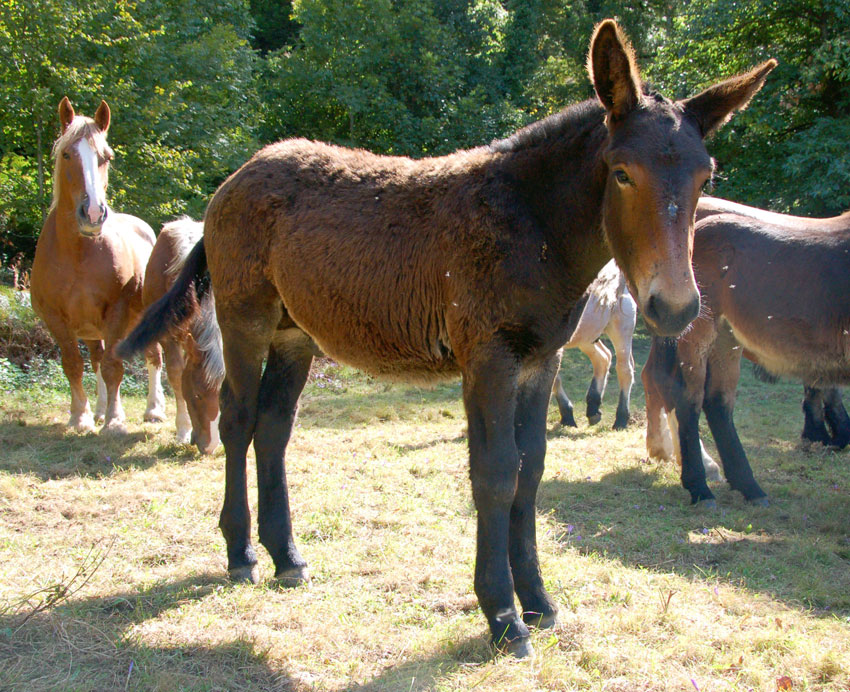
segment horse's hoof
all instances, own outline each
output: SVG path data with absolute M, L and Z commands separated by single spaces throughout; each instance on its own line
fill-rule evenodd
M 567 417 L 562 417 L 560 421 L 560 425 L 567 427 L 578 427 L 574 417 L 565 418 Z
M 68 427 L 75 432 L 83 434 L 90 433 L 95 431 L 95 422 L 92 416 L 84 416 L 77 420 L 73 419 L 69 420 Z
M 628 425 L 628 421 L 624 422 L 620 422 L 616 421 L 612 427 L 613 430 L 623 430 L 627 429 Z
M 763 496 L 759 497 L 753 498 L 747 500 L 748 504 L 759 507 L 769 507 L 770 503 L 767 496 Z
M 191 436 L 192 438 L 191 430 L 184 432 L 177 432 L 176 439 L 179 444 L 191 444 Z
M 228 570 L 230 580 L 235 583 L 246 583 L 257 584 L 259 581 L 259 573 L 257 565 L 248 565 L 232 568 Z
M 497 653 L 509 655 L 517 659 L 523 659 L 528 658 L 534 655 L 534 651 L 529 637 L 520 637 L 512 640 L 503 640 L 493 645 Z
M 95 426 L 96 425 L 101 425 L 104 423 L 105 419 L 105 413 L 101 413 L 99 414 L 95 414 L 94 419 Z
M 694 503 L 694 507 L 701 510 L 717 510 L 717 502 L 715 498 L 708 498 L 706 499 L 700 500 Z
M 128 430 L 124 422 L 120 420 L 114 419 L 104 425 L 101 430 L 101 434 L 106 435 L 114 435 L 118 436 L 127 434 Z
M 279 586 L 286 588 L 294 588 L 303 585 L 309 585 L 311 581 L 307 567 L 301 566 L 290 567 L 280 571 L 275 574 L 275 579 Z
M 598 414 L 589 415 L 588 417 L 588 421 L 590 425 L 595 425 L 597 424 L 601 421 L 602 417 L 601 413 L 596 413 Z
M 163 423 L 166 419 L 166 415 L 164 411 L 157 409 L 158 410 L 149 411 L 145 412 L 144 417 L 144 422 L 157 423 Z
M 559 614 L 557 610 L 547 613 L 540 613 L 529 611 L 523 612 L 522 618 L 527 626 L 539 629 L 548 629 L 554 627 L 559 621 Z

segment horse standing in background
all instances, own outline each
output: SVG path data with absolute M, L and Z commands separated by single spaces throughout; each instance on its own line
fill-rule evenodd
M 633 51 L 616 23 L 609 19 L 596 26 L 587 63 L 598 98 L 569 108 L 490 145 L 435 158 L 390 157 L 300 139 L 266 146 L 221 185 L 207 207 L 204 236 L 190 253 L 175 284 L 121 347 L 124 354 L 193 314 L 209 271 L 223 343 L 226 372 L 221 394 L 221 435 L 226 454 L 226 486 L 220 526 L 227 542 L 228 568 L 232 579 L 257 581 L 257 558 L 251 539 L 245 455 L 252 441 L 257 458 L 259 539 L 273 557 L 276 579 L 291 587 L 308 581 L 307 565 L 294 542 L 284 461 L 300 395 L 316 351 L 377 375 L 423 381 L 460 375 L 467 418 L 472 493 L 477 513 L 476 593 L 496 647 L 521 658 L 532 653 L 528 627 L 552 627 L 559 611 L 543 582 L 537 553 L 535 508 L 546 448 L 546 413 L 572 308 L 613 252 L 651 329 L 668 336 L 680 333 L 699 312 L 699 296 L 690 265 L 693 217 L 700 190 L 714 167 L 702 141 L 752 98 L 776 63 L 772 60 L 677 103 L 643 90 Z
M 212 453 L 218 445 L 219 392 L 224 373 L 221 339 L 216 320 L 214 300 L 211 291 L 203 300 L 192 320 L 162 337 L 160 343 L 165 356 L 166 371 L 176 399 L 176 418 L 177 440 L 182 443 L 194 443 L 202 453 Z M 203 236 L 203 224 L 186 217 L 163 225 L 147 265 L 143 294 L 143 302 L 146 308 L 159 300 L 172 285 L 183 266 L 190 250 Z
M 116 213 L 107 206 L 106 197 L 109 163 L 114 156 L 105 139 L 110 123 L 110 108 L 102 101 L 93 119 L 76 115 L 68 97 L 63 97 L 58 109 L 62 132 L 52 148 L 55 161 L 53 202 L 37 243 L 31 275 L 32 306 L 58 343 L 64 372 L 70 383 L 71 399 L 69 427 L 78 431 L 94 431 L 95 422 L 104 421 L 103 431 L 126 432 L 119 390 L 124 370 L 122 361 L 114 352 L 114 346 L 125 336 L 142 312 L 142 292 L 145 268 L 155 241 L 153 230 L 143 221 L 130 215 Z M 161 353 L 155 344 L 147 350 L 149 390 L 145 421 L 164 421 L 164 398 L 161 385 Z M 84 365 L 77 340 L 83 340 L 89 350 L 92 366 L 97 378 L 97 405 L 93 415 L 82 384 Z
M 705 307 L 687 332 L 676 340 L 654 338 L 642 375 L 647 401 L 647 449 L 650 456 L 665 457 L 664 413 L 669 420 L 682 467 L 682 484 L 691 494 L 692 503 L 717 504 L 706 483 L 704 454 L 698 428 L 700 414 L 704 410 L 729 484 L 753 504 L 767 505 L 767 496 L 755 480 L 734 425 L 733 414 L 741 358 L 744 353 L 768 374 L 801 379 L 809 390 L 827 391 L 835 385 L 850 382 L 850 213 L 825 220 L 782 215 L 750 208 L 751 214 L 723 213 L 708 215 L 696 224 L 693 264 Z
M 634 361 L 632 353 L 632 343 L 637 317 L 637 305 L 628 290 L 625 277 L 612 259 L 602 269 L 573 309 L 570 318 L 571 323 L 575 322 L 575 327 L 564 349 L 579 348 L 590 360 L 593 367 L 593 377 L 586 395 L 586 414 L 591 426 L 601 421 L 600 407 L 607 383 L 613 353 L 600 341 L 603 333 L 610 338 L 616 354 L 616 365 L 619 388 L 619 396 L 613 429 L 626 429 L 630 415 L 629 406 L 631 389 L 634 381 Z M 561 377 L 556 375 L 553 390 L 561 416 L 561 425 L 576 427 L 572 403 L 563 387 Z

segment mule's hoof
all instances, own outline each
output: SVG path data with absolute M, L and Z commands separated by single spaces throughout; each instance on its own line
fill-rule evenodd
M 614 430 L 623 430 L 627 429 L 628 425 L 628 420 L 624 422 L 619 421 L 615 421 L 615 422 L 612 428 Z
M 275 579 L 279 586 L 286 588 L 294 588 L 303 585 L 308 585 L 311 581 L 307 567 L 303 566 L 290 567 L 280 571 L 275 574 Z
M 127 434 L 128 430 L 123 420 L 114 419 L 102 426 L 101 434 L 106 435 L 114 435 L 118 436 Z
M 560 425 L 567 427 L 578 427 L 574 417 L 570 416 L 571 417 L 562 417 L 560 421 Z
M 517 659 L 523 659 L 528 658 L 534 655 L 534 650 L 529 637 L 520 637 L 512 640 L 504 640 L 493 645 L 497 653 L 509 655 Z
M 528 627 L 533 627 L 539 629 L 548 629 L 553 627 L 559 622 L 559 612 L 557 610 L 547 613 L 540 613 L 529 611 L 523 612 L 522 619 Z
M 595 425 L 599 423 L 601 421 L 602 417 L 601 413 L 596 413 L 598 414 L 588 415 L 588 421 L 590 425 Z
M 166 415 L 164 411 L 160 409 L 145 412 L 144 417 L 144 422 L 158 423 L 163 423 L 166 419 Z
M 228 570 L 230 580 L 235 583 L 246 583 L 257 584 L 259 581 L 259 573 L 257 565 L 248 565 L 232 568 Z
M 748 504 L 759 507 L 769 507 L 770 503 L 767 496 L 763 496 L 759 497 L 753 498 L 747 500 Z

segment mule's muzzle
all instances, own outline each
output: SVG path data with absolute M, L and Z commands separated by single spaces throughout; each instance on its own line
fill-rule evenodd
M 693 320 L 698 316 L 700 308 L 700 299 L 698 294 L 683 305 L 671 303 L 661 294 L 651 294 L 643 306 L 643 313 L 649 327 L 656 336 L 665 337 L 675 337 L 682 333 Z
M 89 236 L 94 236 L 99 234 L 106 219 L 108 214 L 108 208 L 104 203 L 92 204 L 87 196 L 85 196 L 78 207 L 77 212 L 81 234 Z

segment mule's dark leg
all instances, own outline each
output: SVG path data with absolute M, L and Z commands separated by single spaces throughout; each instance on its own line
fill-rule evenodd
M 805 442 L 827 445 L 830 443 L 830 436 L 827 430 L 824 417 L 824 391 L 818 388 L 804 385 L 804 397 L 802 408 L 804 415 L 804 425 L 801 437 Z
M 300 330 L 292 328 L 278 332 L 270 349 L 260 388 L 254 442 L 257 466 L 259 499 L 258 514 L 259 538 L 272 557 L 275 565 L 275 577 L 287 586 L 294 586 L 308 580 L 307 567 L 296 546 L 293 538 L 285 468 L 285 451 L 295 419 L 298 399 L 308 377 L 313 351 L 312 341 Z
M 463 380 L 463 398 L 467 415 L 472 493 L 477 512 L 477 534 L 475 580 L 475 591 L 491 631 L 493 644 L 499 649 L 523 658 L 531 653 L 528 628 L 517 613 L 514 602 L 514 586 L 508 554 L 512 507 L 516 497 L 518 481 L 519 459 L 514 430 L 514 417 L 516 406 L 518 369 L 511 355 L 487 354 L 477 360 L 476 367 L 465 370 Z
M 246 454 L 254 433 L 263 360 L 268 353 L 275 327 L 282 313 L 278 301 L 271 305 L 272 297 L 258 297 L 254 300 L 229 306 L 221 300 L 217 306 L 217 316 L 221 332 L 226 373 L 220 396 L 220 437 L 225 449 L 226 463 L 225 496 L 219 524 L 227 544 L 228 569 L 231 579 L 257 581 L 256 554 L 250 540 L 250 514 L 247 495 Z
M 832 438 L 830 442 L 831 446 L 842 449 L 850 443 L 850 420 L 843 404 L 840 388 L 831 387 L 824 390 L 824 407 L 826 420 L 832 434 Z
M 557 370 L 560 359 L 556 357 L 550 361 L 535 375 L 527 380 L 519 387 L 515 417 L 515 436 L 520 462 L 516 495 L 510 513 L 509 557 L 515 590 L 523 609 L 523 619 L 526 624 L 539 627 L 551 627 L 556 623 L 558 610 L 555 603 L 544 587 L 539 565 L 536 540 L 536 494 L 543 473 L 546 448 L 546 414 L 548 407 L 550 381 Z
M 574 415 L 574 408 L 572 403 L 563 387 L 560 375 L 555 376 L 553 390 L 558 406 L 561 417 L 561 425 L 572 427 L 577 427 Z
M 586 414 L 590 424 L 595 425 L 601 421 L 601 405 L 606 387 L 612 355 L 608 348 L 599 340 L 590 344 L 580 344 L 579 348 L 591 361 L 593 368 L 594 374 L 586 394 Z
M 741 492 L 748 502 L 766 506 L 768 503 L 766 494 L 760 487 L 754 478 L 752 471 L 734 425 L 733 413 L 740 370 L 741 349 L 737 345 L 729 332 L 721 331 L 709 356 L 703 408 L 723 465 L 724 475 L 732 488 Z

